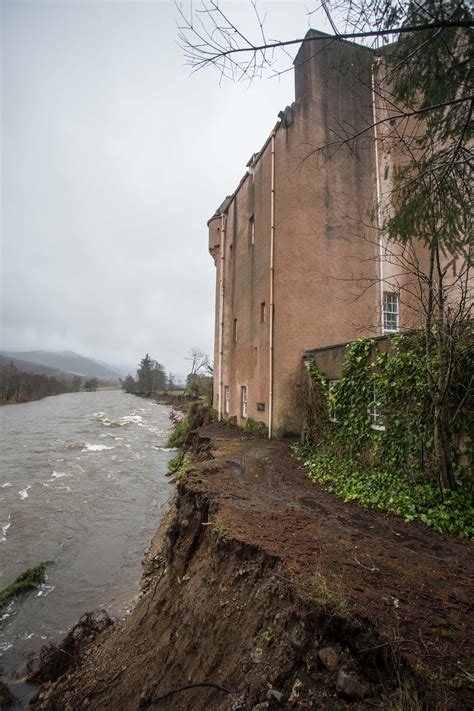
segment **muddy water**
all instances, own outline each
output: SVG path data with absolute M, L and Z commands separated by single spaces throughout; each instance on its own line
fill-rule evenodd
M 0 411 L 0 590 L 26 569 L 48 559 L 55 562 L 48 569 L 46 582 L 39 590 L 11 603 L 4 611 L 0 623 L 0 674 L 10 678 L 23 671 L 25 653 L 62 637 L 70 625 L 85 611 L 104 608 L 112 615 L 123 615 L 138 591 L 142 556 L 166 508 L 172 490 L 165 476 L 167 462 L 174 454 L 166 448 L 169 408 L 116 391 L 66 394 L 35 402 L 3 407 Z M 22 697 L 20 708 L 25 705 L 29 690 L 21 686 L 17 690 Z

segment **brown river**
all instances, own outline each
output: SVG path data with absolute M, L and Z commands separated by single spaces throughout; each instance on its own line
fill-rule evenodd
M 0 407 L 0 591 L 27 568 L 47 560 L 55 561 L 48 567 L 45 584 L 38 590 L 15 600 L 0 615 L 0 675 L 11 681 L 24 672 L 25 655 L 47 643 L 60 639 L 83 612 L 102 608 L 114 617 L 126 614 L 138 592 L 143 554 L 166 509 L 173 490 L 166 477 L 167 463 L 174 453 L 165 447 L 169 429 L 169 408 L 119 391 L 64 394 L 29 403 Z M 14 684 L 12 689 L 20 699 L 16 709 L 25 708 L 34 688 Z

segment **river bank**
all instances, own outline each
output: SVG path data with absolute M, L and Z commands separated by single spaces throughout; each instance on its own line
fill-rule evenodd
M 442 537 L 422 525 L 405 523 L 396 517 L 342 502 L 309 481 L 285 443 L 251 439 L 234 428 L 214 424 L 201 429 L 195 437 L 194 470 L 179 482 L 173 505 L 153 540 L 145 565 L 142 597 L 128 617 L 102 632 L 79 656 L 78 665 L 41 688 L 33 708 L 45 710 L 79 708 L 125 710 L 152 708 L 207 710 L 295 708 L 340 709 L 471 709 L 474 698 L 469 682 L 472 649 L 470 635 L 470 576 L 472 572 L 472 544 L 449 536 Z
M 60 395 L 3 409 L 0 433 L 0 590 L 5 588 L 28 568 L 33 568 L 43 561 L 55 561 L 46 568 L 46 579 L 39 589 L 10 601 L 0 614 L 0 676 L 5 676 L 19 702 L 17 708 L 25 708 L 36 688 L 18 682 L 26 673 L 27 654 L 46 644 L 56 644 L 85 610 L 104 609 L 113 617 L 125 615 L 139 592 L 142 557 L 174 492 L 167 476 L 167 462 L 175 453 L 167 448 L 170 409 L 151 401 L 139 400 L 120 391 L 95 391 Z

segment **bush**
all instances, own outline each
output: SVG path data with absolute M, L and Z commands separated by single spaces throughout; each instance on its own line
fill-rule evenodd
M 197 401 L 189 404 L 184 416 L 181 420 L 174 411 L 170 415 L 170 419 L 173 428 L 168 440 L 168 447 L 184 448 L 188 435 L 190 432 L 202 426 L 210 423 L 212 419 L 212 408 L 206 403 L 201 401 Z
M 39 586 L 43 584 L 45 578 L 46 566 L 53 561 L 45 561 L 37 566 L 26 570 L 21 574 L 9 585 L 2 591 L 0 593 L 0 611 L 15 597 L 38 588 Z
M 252 436 L 257 437 L 261 437 L 263 438 L 268 436 L 268 429 L 264 422 L 254 420 L 251 418 L 247 418 L 244 429 L 244 431 Z

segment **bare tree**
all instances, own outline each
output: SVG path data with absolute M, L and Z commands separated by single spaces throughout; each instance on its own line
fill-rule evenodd
M 208 374 L 213 371 L 209 360 L 209 356 L 197 348 L 192 348 L 185 359 L 191 362 L 191 368 L 189 372 L 190 376 L 197 374 L 204 373 Z

